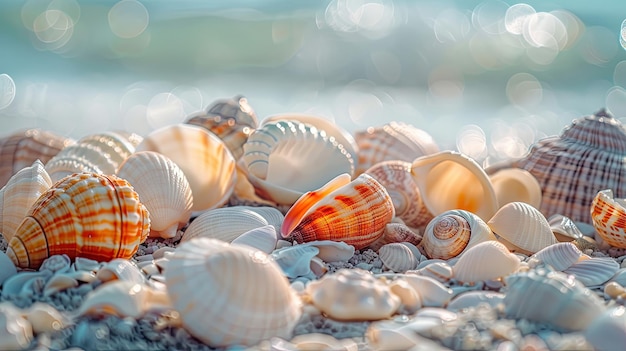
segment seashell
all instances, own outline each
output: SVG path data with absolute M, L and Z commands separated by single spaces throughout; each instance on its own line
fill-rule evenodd
M 419 261 L 408 247 L 400 243 L 391 243 L 383 246 L 377 251 L 380 259 L 383 263 L 384 267 L 394 272 L 406 272 L 404 271 L 415 269 Z
M 310 298 L 312 304 L 318 308 L 330 318 L 342 321 L 369 321 L 389 318 L 396 312 L 400 305 L 400 298 L 391 292 L 389 286 L 365 270 L 356 268 L 354 269 L 341 269 L 332 274 L 327 274 L 318 280 L 312 281 L 306 286 L 306 291 Z
M 413 178 L 419 189 L 423 202 L 430 213 L 436 216 L 448 210 L 460 209 L 474 213 L 485 221 L 492 217 L 499 207 L 494 189 L 489 178 L 481 166 L 468 156 L 454 151 L 443 151 L 435 154 L 419 157 L 413 161 L 411 170 Z
M 149 214 L 128 182 L 113 175 L 101 175 L 90 173 L 83 173 L 70 176 L 57 183 L 40 197 L 28 212 L 26 217 L 9 243 L 7 254 L 18 267 L 37 269 L 46 258 L 58 254 L 66 254 L 72 259 L 79 256 L 106 262 L 116 257 L 129 259 L 138 249 L 138 245 L 146 239 L 150 225 Z
M 611 246 L 622 248 L 626 248 L 626 232 L 624 228 L 626 221 L 626 199 L 620 199 L 614 198 L 612 189 L 607 189 L 598 191 L 591 204 L 591 221 L 598 235 Z
M 173 238 L 177 233 L 178 229 L 186 225 L 190 218 L 193 205 L 192 190 L 183 171 L 171 160 L 165 155 L 151 151 L 145 151 L 132 154 L 119 166 L 117 176 L 126 180 L 131 184 L 151 216 L 151 237 Z
M 397 279 L 390 282 L 389 285 L 390 291 L 401 299 L 402 309 L 410 313 L 414 313 L 422 307 L 421 297 L 419 295 L 409 284 L 407 281 L 401 279 Z
M 350 338 L 341 339 L 339 340 L 330 335 L 319 333 L 309 333 L 295 336 L 289 342 L 294 345 L 296 350 L 324 350 L 347 351 L 358 351 L 358 346 L 356 342 Z
M 32 325 L 26 319 L 22 314 L 22 311 L 11 303 L 11 302 L 0 302 L 0 350 L 24 350 L 28 349 L 31 343 L 34 338 Z
M 45 296 L 49 296 L 61 291 L 78 286 L 79 284 L 78 280 L 66 274 L 60 273 L 52 276 L 46 283 L 44 287 L 43 294 Z
M 116 164 L 105 154 L 98 148 L 90 144 L 82 144 L 77 142 L 76 144 L 67 146 L 45 164 L 45 168 L 50 176 L 51 180 L 55 183 L 67 176 L 75 173 L 88 172 L 111 175 L 116 173 Z
M 411 162 L 396 160 L 378 162 L 364 172 L 370 175 L 385 187 L 391 198 L 394 205 L 396 216 L 400 218 L 407 226 L 415 228 L 420 228 L 426 225 L 433 217 L 426 207 L 421 197 L 419 189 L 411 174 Z
M 17 269 L 15 265 L 11 260 L 4 252 L 0 251 L 0 286 L 2 286 L 5 281 L 10 278 L 17 274 Z
M 90 145 L 101 151 L 101 152 L 114 166 L 116 172 L 119 167 L 135 150 L 136 145 L 129 138 L 142 138 L 137 135 L 127 134 L 122 132 L 108 131 L 110 132 L 105 132 L 90 134 L 81 138 L 77 142 L 77 144 L 86 145 Z
M 623 286 L 626 286 L 626 268 L 620 268 L 613 276 L 610 280 L 611 282 L 615 282 Z
M 266 124 L 251 134 L 247 141 L 243 146 L 244 152 L 242 160 L 248 175 L 248 179 L 255 188 L 258 195 L 265 199 L 273 201 L 281 205 L 291 205 L 306 192 L 319 188 L 335 177 L 343 173 L 354 174 L 354 161 L 348 151 L 333 138 L 329 138 L 326 134 L 313 126 L 295 121 L 279 121 Z
M 461 293 L 452 299 L 445 309 L 455 312 L 474 307 L 476 307 L 481 304 L 487 304 L 493 308 L 495 308 L 503 302 L 505 294 L 499 292 L 480 290 L 475 291 L 469 291 Z
M 611 281 L 604 285 L 603 292 L 605 292 L 603 293 L 612 299 L 615 299 L 619 297 L 623 297 L 622 298 L 626 297 L 626 289 L 616 281 Z
M 233 244 L 245 245 L 263 252 L 269 254 L 276 248 L 276 244 L 278 239 L 278 235 L 275 227 L 269 224 L 264 226 L 252 229 L 240 235 L 231 242 Z
M 284 214 L 277 209 L 273 207 L 265 206 L 243 206 L 237 206 L 240 208 L 247 209 L 257 213 L 267 220 L 267 222 L 275 227 L 277 231 L 279 231 L 284 220 Z
M 31 165 L 38 160 L 43 164 L 45 164 L 62 149 L 74 143 L 72 139 L 62 136 L 50 131 L 46 131 L 39 129 L 29 129 L 17 131 L 0 139 L 0 186 L 4 186 L 11 177 L 20 170 Z
M 311 267 L 311 260 L 319 253 L 319 249 L 317 247 L 306 245 L 294 245 L 294 246 L 278 249 L 271 253 L 270 258 L 275 262 L 276 262 L 283 272 L 288 278 L 307 277 L 311 277 L 312 272 Z
M 83 257 L 76 257 L 73 264 L 73 268 L 77 271 L 96 272 L 101 267 L 101 263 L 95 260 Z
M 103 282 L 107 282 L 113 280 L 121 280 L 128 281 L 139 284 L 142 284 L 146 282 L 146 278 L 139 267 L 133 262 L 126 259 L 117 258 L 103 264 L 96 274 L 96 278 Z
M 565 216 L 559 214 L 555 214 L 548 218 L 548 222 L 553 233 L 558 242 L 566 242 L 583 238 L 583 234 L 576 224 L 569 218 Z
M 182 237 L 181 242 L 185 242 L 197 237 L 205 237 L 217 239 L 227 242 L 232 241 L 247 231 L 268 225 L 267 220 L 257 213 L 245 208 L 235 207 L 226 207 L 213 209 L 206 211 L 193 220 L 187 228 Z
M 249 104 L 246 98 L 242 96 L 236 96 L 230 99 L 217 100 L 203 111 L 190 115 L 184 123 L 200 126 L 211 132 L 223 140 L 235 159 L 239 159 L 243 153 L 242 147 L 251 133 L 257 128 L 258 124 L 256 114 Z
M 415 317 L 400 316 L 389 320 L 376 321 L 370 324 L 364 334 L 368 344 L 375 350 L 386 351 L 409 350 L 427 350 L 438 351 L 449 350 L 437 342 L 421 335 L 429 335 L 432 329 L 441 328 L 443 321 L 437 318 L 425 317 Z
M 594 257 L 589 259 L 577 262 L 563 271 L 564 273 L 573 275 L 578 280 L 586 286 L 598 286 L 610 280 L 615 274 L 619 270 L 620 266 L 612 257 Z
M 541 205 L 542 195 L 541 186 L 535 177 L 528 171 L 518 168 L 505 168 L 489 175 L 490 180 L 493 186 L 499 206 L 512 202 L 525 202 L 538 209 Z
M 277 203 L 266 200 L 258 196 L 254 187 L 248 179 L 247 171 L 245 169 L 245 165 L 240 161 L 236 163 L 236 181 L 234 189 L 229 200 L 229 205 L 241 205 L 250 204 L 266 206 L 275 206 Z
M 151 288 L 146 285 L 124 280 L 114 280 L 101 285 L 94 290 L 88 293 L 76 313 L 79 316 L 90 316 L 113 315 L 122 318 L 127 317 L 138 319 L 151 310 L 167 310 L 172 309 L 168 295 L 163 291 Z
M 71 268 L 71 261 L 70 257 L 66 254 L 56 254 L 58 255 L 53 255 L 49 257 L 44 260 L 39 268 L 39 271 L 43 271 L 46 270 L 54 274 L 59 273 L 63 273 L 69 271 Z
M 52 273 L 48 271 L 36 272 L 28 271 L 26 272 L 21 272 L 12 276 L 5 280 L 2 286 L 2 297 L 4 298 L 21 295 L 32 296 L 34 292 L 29 291 L 33 285 L 36 285 L 40 283 L 32 283 L 36 281 L 45 283 L 52 275 Z
M 316 255 L 321 259 L 326 262 L 346 262 L 352 258 L 355 252 L 355 248 L 353 246 L 349 245 L 344 242 L 340 242 L 329 240 L 320 240 L 318 241 L 314 241 L 298 244 L 301 246 L 312 246 L 316 247 L 320 252 Z
M 430 262 L 414 272 L 420 275 L 430 277 L 440 282 L 444 283 L 450 280 L 453 276 L 453 271 L 451 266 L 445 261 L 439 262 Z
M 505 312 L 508 317 L 518 319 L 522 318 L 541 323 L 548 323 L 556 328 L 568 331 L 581 331 L 588 327 L 593 320 L 602 314 L 606 308 L 602 299 L 573 277 L 561 272 L 542 269 L 536 269 L 526 272 L 522 272 L 509 275 L 505 279 L 508 290 L 504 298 Z
M 573 121 L 570 125 L 565 127 L 560 135 L 543 138 L 531 146 L 527 154 L 523 158 L 512 162 L 511 166 L 527 170 L 540 182 L 543 195 L 541 211 L 546 218 L 554 214 L 561 214 L 577 222 L 591 223 L 589 207 L 598 191 L 605 189 L 613 189 L 617 197 L 626 197 L 626 185 L 623 181 L 623 175 L 626 170 L 626 131 L 619 120 L 614 118 L 603 109 L 593 115 L 582 117 Z
M 342 241 L 358 250 L 368 246 L 381 236 L 386 224 L 394 217 L 394 208 L 391 199 L 383 186 L 367 174 L 362 174 L 351 182 L 349 174 L 343 174 L 334 178 L 320 189 L 306 193 L 295 202 L 285 216 L 281 229 L 281 234 L 283 238 L 289 237 L 298 242 L 306 242 L 320 240 L 327 240 Z
M 294 328 L 301 316 L 301 302 L 295 291 L 290 287 L 279 266 L 265 253 L 238 245 L 233 245 L 214 239 L 199 238 L 180 244 L 170 259 L 165 274 L 165 281 L 170 298 L 174 307 L 180 314 L 184 328 L 191 334 L 209 346 L 217 348 L 238 345 L 250 346 L 272 337 L 290 338 Z
M 328 272 L 328 267 L 324 261 L 317 256 L 316 256 L 311 259 L 310 266 L 311 271 L 315 277 L 317 279 L 318 279 L 322 276 Z
M 400 243 L 408 243 L 414 245 L 418 245 L 422 239 L 422 235 L 415 229 L 410 228 L 404 224 L 400 223 L 391 222 L 386 224 L 385 228 L 381 237 L 371 244 L 370 243 L 369 248 L 376 251 L 384 245 L 395 242 Z
M 222 140 L 204 128 L 187 124 L 176 124 L 160 128 L 148 134 L 136 148 L 136 152 L 143 151 L 156 151 L 166 156 L 179 166 L 185 174 L 191 188 L 194 201 L 193 202 L 192 211 L 201 211 L 219 207 L 226 203 L 233 191 L 236 181 L 235 161 L 232 155 Z
M 398 279 L 403 279 L 420 295 L 423 307 L 441 307 L 446 306 L 453 296 L 453 291 L 434 278 L 412 274 L 401 274 Z
M 537 209 L 526 203 L 520 202 L 512 202 L 501 207 L 498 211 L 487 223 L 491 229 L 502 243 L 510 250 L 514 252 L 519 252 L 530 255 L 539 251 L 544 248 L 556 243 L 556 239 L 546 218 Z
M 49 304 L 40 302 L 36 302 L 24 311 L 24 316 L 28 322 L 30 322 L 32 329 L 35 334 L 46 333 L 52 333 L 65 328 L 71 325 L 71 320 Z
M 52 182 L 41 161 L 37 160 L 31 166 L 23 168 L 13 175 L 2 189 L 0 189 L 0 231 L 7 242 L 12 238 L 16 230 L 26 215 L 28 210 L 42 194 L 52 186 Z
M 592 321 L 583 332 L 584 337 L 591 346 L 596 350 L 611 350 L 616 348 L 616 345 L 622 345 L 626 344 L 626 308 L 623 306 L 614 306 L 609 308 Z
M 355 174 L 359 175 L 372 166 L 382 161 L 395 160 L 410 162 L 418 157 L 439 152 L 439 148 L 430 134 L 409 124 L 401 122 L 393 121 L 380 127 L 370 127 L 365 130 L 355 132 L 355 138 L 358 148 L 358 166 Z
M 532 266 L 535 266 L 540 263 L 547 264 L 558 271 L 564 271 L 575 263 L 584 260 L 591 258 L 587 255 L 583 254 L 577 246 L 570 242 L 559 242 L 546 247 L 531 256 L 528 263 Z
M 478 216 L 468 211 L 462 210 L 448 210 L 440 214 L 430 221 L 425 230 L 424 235 L 420 244 L 426 256 L 430 258 L 448 259 L 459 255 L 481 242 L 496 239 L 487 224 Z
M 479 243 L 466 251 L 461 255 L 456 263 L 452 268 L 454 278 L 462 282 L 470 283 L 498 278 L 506 276 L 516 271 L 520 266 L 520 260 L 505 247 L 501 242 L 491 240 Z

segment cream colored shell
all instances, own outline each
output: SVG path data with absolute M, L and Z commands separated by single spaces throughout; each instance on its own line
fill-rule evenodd
M 571 242 L 558 242 L 542 249 L 530 257 L 529 262 L 530 266 L 534 266 L 541 263 L 549 265 L 558 271 L 562 271 L 568 268 L 577 262 L 591 258 L 589 256 L 581 252 L 579 248 Z
M 402 243 L 390 243 L 381 247 L 378 251 L 379 258 L 383 263 L 384 267 L 394 272 L 403 272 L 414 269 L 418 266 L 419 260 L 407 246 Z
M 453 267 L 453 274 L 454 278 L 462 282 L 470 283 L 503 277 L 515 272 L 520 266 L 520 261 L 517 256 L 513 254 L 501 243 L 497 241 L 492 240 L 478 243 L 461 255 Z
M 500 170 L 493 174 L 489 175 L 490 180 L 493 185 L 495 191 L 499 206 L 502 206 L 510 202 L 525 202 L 538 209 L 541 207 L 542 193 L 541 186 L 535 177 L 529 172 L 525 170 L 517 168 L 506 168 Z
M 185 242 L 198 237 L 203 237 L 217 239 L 227 242 L 231 242 L 238 237 L 248 231 L 268 225 L 267 220 L 257 213 L 249 209 L 237 207 L 224 207 L 210 210 L 204 212 L 193 220 L 186 229 L 182 237 L 181 242 Z

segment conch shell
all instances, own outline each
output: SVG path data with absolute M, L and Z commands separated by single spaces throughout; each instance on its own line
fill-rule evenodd
M 465 155 L 454 151 L 443 151 L 438 153 L 417 158 L 413 161 L 411 170 L 414 181 L 418 185 L 422 199 L 431 214 L 436 216 L 448 210 L 464 210 L 474 213 L 485 221 L 490 219 L 499 207 L 496 195 L 491 181 L 481 166 L 472 159 Z
M 377 240 L 382 234 L 386 224 L 393 218 L 395 212 L 391 198 L 383 186 L 367 174 L 362 174 L 351 182 L 349 174 L 343 174 L 334 178 L 320 189 L 306 193 L 296 201 L 286 214 L 281 229 L 282 238 L 291 238 L 298 242 L 306 242 L 320 240 L 327 240 L 342 241 L 358 249 L 362 249 Z
M 128 182 L 113 175 L 103 175 L 92 173 L 80 173 L 65 178 L 43 193 L 30 209 L 8 245 L 7 254 L 17 267 L 37 269 L 47 257 L 59 254 L 67 254 L 71 259 L 82 257 L 100 261 L 108 261 L 114 258 L 130 258 L 138 249 L 138 245 L 146 239 L 149 233 L 150 225 L 149 214 L 136 193 Z
M 611 246 L 622 248 L 626 248 L 626 200 L 614 198 L 613 190 L 609 189 L 605 189 L 598 192 L 594 198 L 591 207 L 591 221 L 599 236 Z

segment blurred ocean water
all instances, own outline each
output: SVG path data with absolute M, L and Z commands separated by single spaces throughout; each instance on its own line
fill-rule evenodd
M 157 127 L 183 121 L 191 113 L 204 108 L 214 100 L 244 94 L 260 117 L 292 112 L 318 114 L 354 131 L 396 120 L 410 123 L 432 134 L 442 148 L 458 149 L 483 162 L 521 155 L 532 142 L 546 135 L 556 134 L 573 119 L 605 108 L 626 122 L 626 9 L 621 1 L 528 1 L 521 3 L 494 0 L 478 1 L 345 0 L 303 1 L 177 1 L 12 0 L 0 2 L 0 136 L 21 128 L 39 127 L 77 138 L 96 131 L 123 129 L 145 135 Z

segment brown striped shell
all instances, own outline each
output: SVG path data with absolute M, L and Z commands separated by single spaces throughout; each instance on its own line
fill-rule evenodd
M 609 189 L 605 189 L 598 192 L 594 198 L 591 207 L 591 218 L 593 226 L 602 239 L 612 246 L 622 248 L 626 248 L 626 200 L 614 198 L 613 190 Z
M 362 249 L 375 241 L 382 235 L 386 224 L 390 222 L 394 215 L 394 209 L 392 201 L 384 187 L 368 174 L 362 174 L 351 182 L 349 174 L 341 174 L 330 181 L 320 189 L 306 193 L 297 200 L 286 214 L 281 229 L 282 238 L 291 238 L 298 242 L 306 242 L 320 240 L 342 241 L 358 249 Z
M 577 222 L 591 223 L 589 208 L 597 192 L 604 189 L 612 189 L 617 197 L 626 197 L 626 131 L 621 122 L 603 110 L 593 115 L 576 119 L 562 131 L 561 135 L 544 138 L 533 145 L 526 156 L 514 162 L 513 166 L 528 170 L 540 183 L 543 194 L 540 211 L 547 217 L 557 214 L 566 216 Z
M 55 184 L 39 198 L 31 208 L 9 243 L 7 254 L 18 267 L 37 269 L 46 258 L 59 254 L 65 254 L 72 258 L 81 257 L 101 261 L 108 261 L 114 258 L 130 258 L 138 250 L 138 245 L 147 238 L 150 227 L 149 214 L 128 182 L 113 175 L 103 175 L 91 173 L 79 173 L 65 178 Z

